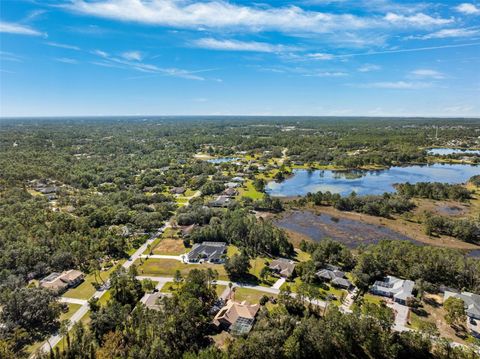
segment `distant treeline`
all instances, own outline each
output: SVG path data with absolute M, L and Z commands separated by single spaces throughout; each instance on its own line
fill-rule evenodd
M 474 243 L 480 242 L 480 225 L 475 220 L 450 218 L 436 215 L 428 215 L 424 221 L 425 233 L 429 235 L 446 235 L 451 236 L 463 241 Z
M 458 184 L 451 184 L 435 182 L 419 182 L 415 184 L 408 183 L 397 184 L 396 189 L 399 194 L 408 198 L 418 197 L 419 198 L 425 198 L 437 200 L 455 200 L 464 202 L 472 198 L 471 196 L 471 192 L 463 186 Z
M 344 197 L 338 194 L 333 194 L 329 192 L 322 192 L 320 191 L 316 193 L 308 193 L 305 198 L 306 201 L 318 205 L 332 206 L 337 209 L 343 211 L 352 211 L 380 217 L 389 217 L 393 214 L 400 214 L 409 211 L 415 207 L 413 203 L 406 199 L 395 195 L 386 193 L 382 195 L 357 196 L 354 192 L 350 196 Z

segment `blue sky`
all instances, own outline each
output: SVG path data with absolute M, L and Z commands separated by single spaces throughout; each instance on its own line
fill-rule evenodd
M 480 2 L 444 1 L 342 0 L 252 1 L 205 0 L 1 0 L 0 7 L 0 116 L 123 115 L 193 115 L 216 114 L 261 115 L 480 116 Z

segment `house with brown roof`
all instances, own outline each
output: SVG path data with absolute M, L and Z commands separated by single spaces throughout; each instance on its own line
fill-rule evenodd
M 291 260 L 283 258 L 277 258 L 270 263 L 269 268 L 273 271 L 278 274 L 282 277 L 287 278 L 292 276 L 294 272 L 295 266 L 295 262 Z
M 52 273 L 40 281 L 40 286 L 42 287 L 51 289 L 58 292 L 63 292 L 70 288 L 78 286 L 84 279 L 84 274 L 80 271 L 72 269 L 72 270 L 61 272 L 63 273 Z
M 169 191 L 173 194 L 180 195 L 185 193 L 186 191 L 187 190 L 183 187 L 174 187 Z
M 240 303 L 230 300 L 226 304 L 216 315 L 213 322 L 217 326 L 230 331 L 234 335 L 238 335 L 247 334 L 253 326 L 256 314 L 257 314 L 260 307 L 260 304 L 250 305 L 244 301 Z

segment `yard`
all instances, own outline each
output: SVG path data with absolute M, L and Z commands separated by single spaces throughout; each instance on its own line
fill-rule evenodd
M 268 297 L 276 297 L 276 295 L 256 290 L 250 288 L 240 287 L 236 287 L 235 289 L 234 300 L 238 302 L 241 302 L 246 301 L 250 304 L 254 304 L 259 303 L 260 299 L 265 295 Z
M 245 184 L 246 188 L 239 188 L 239 192 L 240 196 L 243 196 L 251 198 L 255 200 L 260 199 L 262 199 L 264 195 L 263 193 L 258 191 L 255 189 L 251 180 L 247 180 Z
M 171 293 L 177 290 L 178 286 L 173 282 L 168 282 L 161 288 L 160 292 L 163 293 Z M 226 286 L 217 284 L 216 287 L 216 292 L 218 296 L 220 296 L 226 288 Z
M 61 321 L 63 321 L 71 318 L 72 316 L 81 306 L 80 304 L 68 303 L 64 303 L 67 305 L 68 309 L 68 311 L 64 313 L 62 312 L 59 319 Z
M 342 289 L 336 288 L 326 283 L 324 284 L 312 284 L 312 286 L 318 289 L 318 299 L 323 300 L 328 300 L 327 296 L 331 295 L 335 296 L 336 300 L 332 300 L 329 302 L 339 306 L 343 297 L 347 295 L 347 291 Z M 297 292 L 299 286 L 304 282 L 298 277 L 292 282 L 287 282 L 282 285 L 281 289 L 286 289 L 287 286 L 289 286 L 292 292 Z
M 135 261 L 135 265 L 137 266 L 139 275 L 152 276 L 173 276 L 178 269 L 184 278 L 193 269 L 206 269 L 210 268 L 217 271 L 221 280 L 227 280 L 228 278 L 223 265 L 206 263 L 198 264 L 186 264 L 173 259 L 157 259 L 151 258 L 146 260 L 139 260 Z
M 88 300 L 94 294 L 96 290 L 93 284 L 95 281 L 95 274 L 90 274 L 85 277 L 85 281 L 78 286 L 70 289 L 62 296 L 72 298 L 83 299 Z M 101 271 L 99 275 L 97 275 L 97 282 L 102 285 L 102 278 L 105 282 L 114 270 L 116 266 L 114 266 L 107 271 Z

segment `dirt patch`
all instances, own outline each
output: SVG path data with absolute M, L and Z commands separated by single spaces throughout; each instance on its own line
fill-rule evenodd
M 188 250 L 186 249 L 183 243 L 183 240 L 179 239 L 178 239 L 167 238 L 163 239 L 157 244 L 153 250 L 153 254 L 168 255 L 179 255 L 184 253 Z
M 468 203 L 461 203 L 453 201 L 436 201 L 424 199 L 416 199 L 415 203 L 418 207 L 414 210 L 414 214 L 419 215 L 426 211 L 439 215 L 453 217 L 465 217 L 470 213 L 470 209 L 471 205 Z

